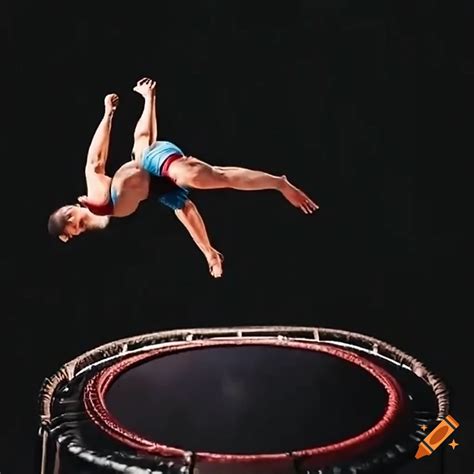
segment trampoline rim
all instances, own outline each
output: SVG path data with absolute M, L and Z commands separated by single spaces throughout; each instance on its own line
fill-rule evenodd
M 194 452 L 195 458 L 212 462 L 217 461 L 251 462 L 262 461 L 279 461 L 290 458 L 313 458 L 346 457 L 362 450 L 367 451 L 393 427 L 404 407 L 404 397 L 402 389 L 395 378 L 384 369 L 353 352 L 324 344 L 311 344 L 295 341 L 278 340 L 274 338 L 255 340 L 242 338 L 233 340 L 211 340 L 192 342 L 156 349 L 124 359 L 99 372 L 87 382 L 83 399 L 89 416 L 98 427 L 116 440 L 126 443 L 130 447 L 151 454 L 163 456 L 185 457 L 189 451 L 164 445 L 141 437 L 123 427 L 107 409 L 104 398 L 108 389 L 121 374 L 135 366 L 155 358 L 188 350 L 196 350 L 212 347 L 258 346 L 281 347 L 292 349 L 308 350 L 333 356 L 359 367 L 378 381 L 388 395 L 383 415 L 373 426 L 361 433 L 336 443 L 289 452 L 266 454 L 236 454 L 205 452 Z

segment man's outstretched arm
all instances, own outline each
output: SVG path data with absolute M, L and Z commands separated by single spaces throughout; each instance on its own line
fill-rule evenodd
M 188 231 L 192 238 L 207 260 L 210 272 L 213 277 L 218 278 L 222 276 L 223 271 L 222 267 L 223 261 L 223 256 L 216 250 L 212 246 L 210 242 L 204 222 L 197 208 L 191 200 L 187 200 L 183 208 L 175 211 L 175 214 Z
M 101 175 L 105 174 L 105 168 L 108 156 L 110 136 L 113 116 L 118 105 L 119 97 L 115 94 L 108 94 L 104 100 L 104 114 L 95 132 L 88 150 L 85 172 L 86 172 L 86 176 L 93 174 L 97 174 Z

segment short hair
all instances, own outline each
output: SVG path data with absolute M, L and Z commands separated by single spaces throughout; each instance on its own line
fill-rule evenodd
M 68 217 L 65 211 L 65 205 L 55 211 L 49 216 L 48 223 L 48 231 L 50 235 L 54 237 L 58 237 L 64 234 L 64 231 L 68 223 Z

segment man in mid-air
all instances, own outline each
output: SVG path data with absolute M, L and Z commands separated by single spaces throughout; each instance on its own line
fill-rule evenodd
M 222 167 L 210 165 L 196 158 L 186 155 L 173 143 L 166 141 L 157 141 L 156 84 L 152 79 L 144 78 L 137 83 L 133 90 L 144 98 L 143 110 L 135 128 L 132 160 L 122 165 L 112 177 L 107 176 L 105 171 L 113 116 L 118 104 L 118 96 L 114 94 L 106 95 L 104 115 L 95 133 L 89 148 L 85 171 L 88 195 L 78 198 L 79 204 L 63 206 L 50 215 L 48 225 L 49 233 L 65 242 L 87 230 L 102 229 L 106 227 L 111 217 L 125 217 L 134 213 L 142 201 L 155 197 L 163 204 L 173 209 L 205 256 L 212 276 L 221 277 L 223 257 L 210 243 L 203 221 L 196 207 L 189 198 L 189 189 L 219 189 L 228 188 L 247 191 L 266 190 L 270 189 L 279 191 L 291 204 L 307 214 L 313 213 L 318 207 L 306 194 L 289 182 L 285 176 L 276 176 L 263 172 L 237 167 Z

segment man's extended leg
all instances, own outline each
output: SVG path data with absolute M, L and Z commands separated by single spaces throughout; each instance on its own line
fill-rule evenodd
M 204 222 L 199 212 L 193 202 L 187 199 L 185 206 L 181 209 L 175 211 L 175 214 L 188 231 L 196 244 L 206 258 L 210 272 L 213 277 L 218 278 L 222 276 L 222 269 L 223 257 L 218 251 L 213 248 L 210 242 Z
M 150 139 L 150 144 L 151 144 L 157 141 L 158 134 L 158 130 L 157 115 L 158 114 L 156 106 L 156 90 L 153 90 L 152 99 L 152 105 L 151 103 L 152 109 L 152 127 L 151 125 L 152 133 Z
M 157 132 L 157 125 L 155 105 L 155 82 L 148 78 L 144 78 L 138 82 L 134 89 L 138 93 L 143 96 L 144 102 L 142 113 L 136 125 L 134 132 L 134 139 L 133 154 L 135 159 L 139 160 L 144 149 L 150 145 L 156 140 Z
M 179 185 L 185 187 L 190 187 L 198 189 L 209 189 L 230 188 L 238 190 L 250 191 L 265 190 L 279 190 L 287 200 L 293 205 L 301 209 L 306 213 L 311 213 L 318 208 L 317 204 L 312 201 L 305 193 L 296 187 L 287 180 L 286 176 L 277 176 L 269 174 L 265 172 L 236 167 L 226 167 L 212 166 L 200 160 L 191 157 L 184 159 L 176 160 L 170 167 L 168 172 L 170 177 Z

